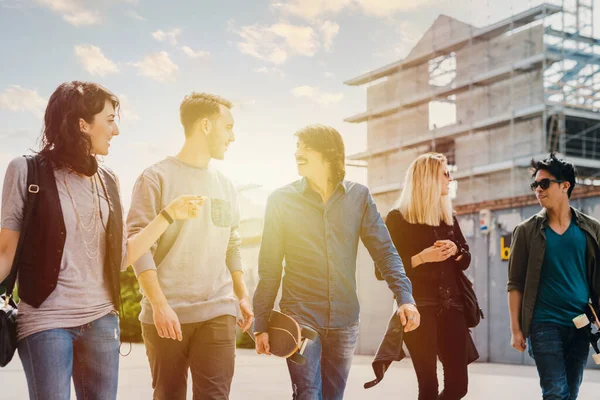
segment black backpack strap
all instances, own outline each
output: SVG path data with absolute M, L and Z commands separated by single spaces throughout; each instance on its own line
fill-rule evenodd
M 40 190 L 39 169 L 39 156 L 26 155 L 25 157 L 27 161 L 27 195 L 26 202 L 24 206 L 23 217 L 23 222 L 20 229 L 19 239 L 12 266 L 11 271 L 9 275 L 4 282 L 6 289 L 6 293 L 9 297 L 12 295 L 16 281 L 20 258 L 25 240 L 27 231 L 30 228 L 34 209 L 38 199 L 38 194 Z

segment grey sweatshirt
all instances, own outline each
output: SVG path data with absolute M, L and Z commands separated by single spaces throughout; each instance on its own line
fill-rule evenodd
M 197 219 L 176 221 L 170 225 L 154 246 L 134 264 L 136 276 L 149 269 L 156 269 L 162 291 L 182 324 L 206 321 L 224 315 L 238 316 L 238 302 L 234 294 L 231 273 L 242 269 L 240 252 L 241 238 L 238 232 L 239 222 L 239 207 L 236 190 L 232 182 L 221 173 L 211 168 L 199 168 L 186 164 L 176 158 L 170 157 L 144 170 L 134 186 L 131 206 L 127 220 L 128 237 L 135 235 L 152 221 L 160 211 L 180 195 L 200 195 L 209 197 L 201 207 L 200 215 Z M 140 322 L 154 324 L 150 302 L 141 290 L 143 296 L 141 305 Z

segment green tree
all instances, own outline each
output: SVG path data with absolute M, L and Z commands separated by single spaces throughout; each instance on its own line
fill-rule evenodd
M 122 309 L 120 321 L 121 333 L 121 340 L 124 342 L 142 342 L 141 327 L 138 317 L 141 309 L 141 295 L 139 291 L 139 285 L 135 275 L 131 267 L 121 274 L 121 287 Z

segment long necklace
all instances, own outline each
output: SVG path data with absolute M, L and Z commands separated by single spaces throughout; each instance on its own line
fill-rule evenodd
M 81 229 L 84 248 L 85 252 L 89 259 L 97 260 L 100 250 L 100 236 L 98 227 L 98 223 L 100 210 L 99 197 L 97 194 L 97 185 L 95 179 L 95 174 L 92 180 L 92 189 L 93 205 L 91 210 L 82 216 L 79 212 L 76 202 L 67 179 L 67 175 L 65 175 L 63 179 L 66 189 L 71 201 L 76 218 L 77 224 L 77 228 Z M 91 238 L 88 240 L 90 236 L 91 233 Z

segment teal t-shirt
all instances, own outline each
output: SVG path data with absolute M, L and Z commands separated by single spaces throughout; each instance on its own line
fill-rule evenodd
M 586 275 L 586 239 L 585 234 L 573 219 L 570 226 L 562 235 L 558 235 L 549 226 L 545 228 L 546 242 L 546 248 L 542 268 L 533 318 L 533 322 L 550 322 L 571 327 L 573 318 L 583 313 L 589 300 L 589 290 Z

